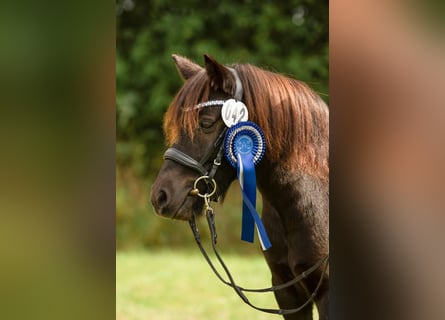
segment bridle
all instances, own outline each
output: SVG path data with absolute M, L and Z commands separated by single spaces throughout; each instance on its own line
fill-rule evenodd
M 217 200 L 217 185 L 214 179 L 217 170 L 221 164 L 223 153 L 223 141 L 227 130 L 226 126 L 199 162 L 185 153 L 173 147 L 167 149 L 164 155 L 164 159 L 171 160 L 181 165 L 199 173 L 200 175 L 195 181 L 192 189 L 188 195 L 204 198 L 204 209 L 207 222 L 210 231 L 212 247 L 214 253 L 228 279 L 228 281 L 219 273 L 204 248 L 201 242 L 200 234 L 195 221 L 195 214 L 189 221 L 190 226 L 194 235 L 195 241 L 208 264 L 220 281 L 233 288 L 239 297 L 248 305 L 254 309 L 268 313 L 284 315 L 298 312 L 312 302 L 321 286 L 323 278 L 328 266 L 329 255 L 325 256 L 312 266 L 291 280 L 283 284 L 259 289 L 251 289 L 242 287 L 237 285 L 227 266 L 224 262 L 216 247 L 217 237 L 214 211 L 209 202 Z M 310 296 L 303 304 L 296 308 L 290 309 L 273 309 L 263 308 L 253 305 L 243 292 L 254 292 L 258 293 L 267 292 L 272 292 L 284 289 L 294 285 L 303 280 L 323 265 L 323 271 L 318 282 L 316 287 Z M 208 191 L 201 193 L 198 187 L 200 182 L 205 182 Z M 214 154 L 216 155 L 208 171 L 204 166 L 209 163 Z
M 228 128 L 226 126 L 221 132 L 217 138 L 201 159 L 200 161 L 197 161 L 185 153 L 181 151 L 176 148 L 172 147 L 166 150 L 164 154 L 164 159 L 168 159 L 173 161 L 179 164 L 192 170 L 197 171 L 201 176 L 199 177 L 208 177 L 205 179 L 200 179 L 205 182 L 208 187 L 209 185 L 209 181 L 213 180 L 217 170 L 221 164 L 223 155 L 223 141 Z M 212 163 L 210 170 L 207 170 L 204 166 L 216 152 L 216 155 Z M 195 187 L 190 192 L 190 196 L 197 196 L 199 192 L 196 181 L 195 182 Z M 218 197 L 216 191 L 210 196 L 212 201 L 217 201 Z
M 244 288 L 236 284 L 234 279 L 216 248 L 217 237 L 214 211 L 210 204 L 211 201 L 217 201 L 218 197 L 217 192 L 217 185 L 214 177 L 222 161 L 224 150 L 224 139 L 228 128 L 225 127 L 201 159 L 197 161 L 185 153 L 173 147 L 167 149 L 164 155 L 164 159 L 171 160 L 183 166 L 199 173 L 200 175 L 195 181 L 192 189 L 189 193 L 190 196 L 195 196 L 203 198 L 205 215 L 210 232 L 213 251 L 218 261 L 222 267 L 228 279 L 228 281 L 219 273 L 202 245 L 199 231 L 195 221 L 195 213 L 189 221 L 189 224 L 194 235 L 195 241 L 208 264 L 220 281 L 226 285 L 234 289 L 236 293 L 246 304 L 255 309 L 263 312 L 282 315 L 295 313 L 301 310 L 314 300 L 323 281 L 323 279 L 329 263 L 329 255 L 325 256 L 312 266 L 298 275 L 293 279 L 285 283 L 265 288 L 255 289 Z M 311 295 L 303 304 L 296 308 L 290 309 L 273 309 L 263 308 L 253 305 L 243 292 L 251 292 L 259 293 L 268 292 L 273 292 L 293 286 L 304 279 L 323 265 L 323 271 L 317 284 Z M 242 94 L 241 84 L 235 71 L 233 70 L 237 83 L 237 90 L 235 96 L 239 101 Z M 208 106 L 221 105 L 225 102 L 221 100 L 213 100 L 201 105 Z M 201 192 L 199 189 L 199 182 L 204 182 L 208 192 Z M 215 156 L 209 170 L 204 166 L 209 163 L 213 155 Z

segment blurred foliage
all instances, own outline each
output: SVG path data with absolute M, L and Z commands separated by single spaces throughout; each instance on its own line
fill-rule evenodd
M 148 204 L 135 206 L 137 196 L 131 193 L 132 183 L 143 184 L 144 201 L 148 201 L 149 183 L 155 176 L 162 162 L 162 153 L 165 149 L 162 128 L 163 115 L 182 82 L 171 59 L 171 54 L 175 53 L 186 56 L 199 64 L 203 64 L 203 54 L 208 53 L 223 63 L 249 63 L 305 81 L 328 102 L 328 1 L 303 0 L 295 1 L 268 1 L 254 2 L 250 0 L 234 1 L 205 1 L 189 0 L 185 1 L 153 0 L 149 1 L 119 0 L 116 6 L 117 25 L 116 82 L 117 167 L 123 170 L 119 173 L 130 171 L 135 181 L 131 182 L 123 178 L 117 180 L 117 213 L 118 243 L 127 237 L 122 226 L 132 219 L 146 221 Z M 130 233 L 143 235 L 150 231 L 143 228 Z M 136 220 L 131 225 L 140 226 Z M 146 238 L 142 243 L 151 243 Z M 132 211 L 127 205 L 136 208 Z

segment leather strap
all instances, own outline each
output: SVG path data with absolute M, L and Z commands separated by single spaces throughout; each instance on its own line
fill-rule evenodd
M 203 166 L 203 165 L 194 159 L 183 152 L 175 148 L 171 148 L 167 149 L 164 155 L 164 159 L 172 160 L 190 169 L 194 170 L 198 172 L 202 175 L 207 175 L 207 171 Z

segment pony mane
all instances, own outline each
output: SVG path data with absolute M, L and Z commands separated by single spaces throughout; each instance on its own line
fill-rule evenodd
M 247 107 L 249 114 L 249 120 L 258 124 L 264 133 L 267 145 L 266 156 L 270 162 L 282 166 L 290 171 L 299 171 L 315 175 L 327 180 L 329 171 L 328 166 L 329 113 L 328 108 L 322 99 L 303 82 L 247 64 L 230 66 L 237 70 L 244 89 L 243 101 Z M 182 132 L 193 137 L 193 132 L 198 126 L 199 110 L 184 111 L 185 109 L 189 110 L 199 103 L 209 100 L 210 86 L 206 72 L 204 69 L 188 80 L 187 80 L 172 102 L 165 116 L 164 127 L 168 144 L 173 144 Z

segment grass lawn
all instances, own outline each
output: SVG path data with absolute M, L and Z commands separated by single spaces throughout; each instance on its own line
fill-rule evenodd
M 116 257 L 116 310 L 117 320 L 193 320 L 209 319 L 213 320 L 282 319 L 280 316 L 272 315 L 256 311 L 242 302 L 231 288 L 222 284 L 213 273 L 196 247 L 196 250 L 178 249 L 174 251 L 118 251 Z M 222 254 L 238 284 L 245 287 L 264 287 L 270 285 L 270 273 L 262 256 L 250 255 L 246 256 Z M 273 308 L 278 307 L 272 293 L 263 294 L 248 294 L 250 301 L 262 307 Z

